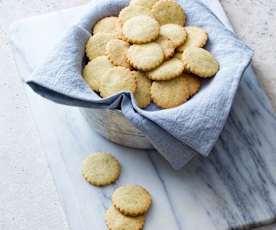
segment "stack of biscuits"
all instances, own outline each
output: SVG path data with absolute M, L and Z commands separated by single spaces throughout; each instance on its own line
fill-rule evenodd
M 152 199 L 150 193 L 146 189 L 139 185 L 125 185 L 127 186 L 122 186 L 115 190 L 112 196 L 112 206 L 107 210 L 105 220 L 109 230 L 140 230 L 143 228 L 145 221 L 145 216 L 152 204 Z
M 126 185 L 118 188 L 113 192 L 112 197 L 112 204 L 110 208 L 106 211 L 105 220 L 109 230 L 140 230 L 143 228 L 145 221 L 145 216 L 148 211 L 151 207 L 152 201 L 151 195 L 146 189 L 139 185 Z M 85 179 L 91 184 L 95 186 L 104 186 L 109 185 L 113 183 L 119 178 L 121 171 L 121 167 L 119 162 L 112 154 L 104 152 L 98 152 L 88 156 L 83 163 L 82 170 L 82 174 Z
M 196 26 L 185 26 L 186 16 L 184 10 L 175 0 L 131 0 L 129 5 L 121 10 L 118 17 L 112 16 L 103 18 L 96 23 L 93 28 L 92 35 L 88 41 L 86 47 L 86 54 L 89 60 L 83 71 L 83 76 L 86 81 L 93 90 L 103 97 L 108 97 L 123 91 L 128 91 L 132 92 L 137 104 L 141 108 L 145 108 L 152 102 L 161 108 L 172 108 L 181 105 L 199 91 L 202 78 L 209 78 L 214 76 L 219 70 L 219 64 L 210 52 L 202 48 L 207 43 L 208 35 L 206 31 Z

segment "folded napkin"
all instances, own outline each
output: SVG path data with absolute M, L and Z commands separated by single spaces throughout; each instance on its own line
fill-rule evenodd
M 182 168 L 196 153 L 207 157 L 219 137 L 225 123 L 231 107 L 233 99 L 243 73 L 250 62 L 253 52 L 219 21 L 213 13 L 203 4 L 195 0 L 179 1 L 186 13 L 188 18 L 187 24 L 203 27 L 209 33 L 209 41 L 206 48 L 216 57 L 220 64 L 220 69 L 214 78 L 205 80 L 201 89 L 191 100 L 176 108 L 162 110 L 152 106 L 144 110 L 137 107 L 133 95 L 128 92 L 119 93 L 109 98 L 102 99 L 90 89 L 82 77 L 82 70 L 84 63 L 85 45 L 89 37 L 92 25 L 104 16 L 117 15 L 121 8 L 128 4 L 128 0 L 102 0 L 100 1 L 93 1 L 86 5 L 87 10 L 69 29 L 40 66 L 36 68 L 26 82 L 36 93 L 56 102 L 68 105 L 101 109 L 107 108 L 112 109 L 120 109 L 126 118 L 136 127 L 144 133 L 161 155 L 176 169 Z

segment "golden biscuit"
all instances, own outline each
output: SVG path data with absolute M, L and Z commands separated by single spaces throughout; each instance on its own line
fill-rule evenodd
M 107 56 L 111 63 L 116 66 L 122 66 L 128 68 L 130 68 L 130 64 L 127 61 L 127 53 L 129 46 L 130 45 L 126 42 L 118 39 L 113 39 L 109 41 L 106 46 Z
M 150 90 L 151 86 L 151 82 L 144 74 L 144 73 L 136 71 L 133 71 L 133 73 L 135 77 L 137 86 L 134 95 L 135 99 L 137 103 L 140 108 L 144 108 L 148 106 L 149 105 L 151 101 Z
M 101 81 L 99 90 L 102 97 L 108 97 L 120 92 L 125 91 L 129 91 L 133 93 L 135 92 L 136 87 L 136 83 L 135 78 L 132 72 L 128 69 L 124 67 L 114 67 L 105 72 L 105 73 Z
M 151 92 L 151 97 L 153 101 L 158 107 L 168 109 L 166 108 L 171 108 L 176 107 L 187 101 L 189 97 L 189 91 L 188 89 L 186 80 L 181 76 L 174 79 L 166 81 L 155 81 L 152 83 Z
M 90 60 L 91 60 L 99 56 L 101 56 L 106 55 L 106 44 L 112 39 L 116 38 L 116 36 L 115 35 L 110 33 L 105 33 L 99 32 L 94 35 L 90 37 L 86 45 L 86 54 L 89 59 Z
M 137 44 L 141 44 L 150 42 L 156 39 L 159 35 L 160 27 L 158 22 L 152 17 L 145 15 L 140 15 L 131 18 L 124 23 L 122 31 L 124 36 L 129 42 Z
M 219 68 L 219 64 L 210 52 L 207 51 L 202 48 L 192 47 L 188 47 L 183 53 L 182 58 L 185 68 L 186 69 L 190 72 L 200 77 L 205 78 L 211 77 L 215 75 L 218 72 Z
M 98 152 L 89 156 L 84 160 L 82 170 L 82 174 L 87 181 L 93 185 L 98 186 L 103 186 L 108 185 L 112 183 L 117 180 L 120 175 L 121 168 L 120 165 L 119 161 L 113 156 L 111 154 L 102 152 Z
M 162 25 L 160 28 L 160 35 L 161 35 L 168 38 L 174 43 L 175 47 L 177 47 L 181 45 L 185 42 L 187 35 L 186 31 L 185 31 L 184 27 L 180 26 L 176 24 L 165 24 L 167 25 Z
M 150 9 L 146 8 L 146 7 L 134 5 L 130 5 L 122 9 L 119 14 L 119 19 L 122 24 L 123 24 L 128 20 L 133 17 L 137 16 L 142 15 L 152 16 Z
M 128 50 L 128 62 L 135 68 L 143 71 L 147 71 L 155 68 L 160 65 L 163 61 L 164 59 L 164 55 L 162 49 L 158 43 L 154 42 L 145 44 L 137 45 L 132 45 Z
M 112 195 L 112 202 L 113 206 L 123 214 L 129 216 L 138 216 L 143 215 L 147 212 L 151 205 L 152 201 L 150 193 L 144 188 L 142 186 L 136 185 L 128 185 L 117 188 Z
M 186 17 L 184 11 L 180 5 L 175 1 L 169 0 L 161 0 L 156 3 L 153 6 L 151 11 L 154 16 L 161 25 L 168 24 L 177 24 L 181 26 L 183 26 L 185 23 Z
M 86 65 L 83 70 L 83 77 L 88 84 L 93 90 L 98 92 L 101 80 L 101 79 L 105 72 L 113 67 L 113 66 L 106 56 L 100 56 L 95 58 Z
M 167 38 L 163 36 L 159 36 L 159 38 L 155 41 L 159 44 L 163 51 L 165 59 L 167 59 L 173 56 L 174 55 L 175 47 L 174 43 L 168 38 Z
M 93 34 L 100 33 L 98 32 L 108 33 L 112 33 L 116 35 L 120 35 L 122 32 L 121 23 L 120 25 L 119 19 L 118 17 L 110 16 L 111 17 L 107 17 L 103 18 L 97 22 L 93 28 Z
M 204 46 L 207 42 L 208 38 L 208 35 L 206 31 L 205 31 L 201 28 L 193 26 L 188 26 L 190 27 L 185 27 L 185 29 L 187 33 L 187 38 L 183 45 L 177 48 L 178 51 L 183 52 L 186 48 L 191 47 L 196 47 L 200 48 Z
M 143 227 L 145 220 L 144 216 L 132 217 L 123 215 L 113 206 L 111 206 L 107 211 L 105 216 L 105 220 L 109 230 L 141 230 Z
M 182 52 L 176 52 L 174 55 L 174 57 L 182 61 Z
M 184 69 L 184 65 L 182 61 L 176 58 L 173 58 L 166 61 L 159 66 L 155 69 L 147 73 L 147 77 L 152 80 L 169 80 L 175 78 L 180 75 L 183 71 Z
M 186 82 L 187 87 L 189 92 L 189 97 L 193 96 L 195 94 L 199 91 L 201 83 L 200 78 L 196 76 L 191 74 L 184 73 L 180 76 L 182 76 Z
M 154 4 L 160 0 L 131 0 L 130 3 L 130 5 L 133 5 L 145 7 L 151 9 Z

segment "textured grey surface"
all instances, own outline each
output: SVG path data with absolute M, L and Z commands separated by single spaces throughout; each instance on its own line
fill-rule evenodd
M 197 25 L 203 27 L 208 33 L 209 41 L 206 47 L 216 58 L 220 65 L 219 71 L 213 79 L 204 82 L 199 93 L 187 102 L 176 108 L 161 110 L 157 108 L 144 110 L 137 108 L 135 101 L 129 93 L 120 93 L 111 97 L 102 99 L 96 93 L 92 91 L 82 78 L 82 67 L 85 45 L 90 36 L 91 26 L 104 16 L 118 14 L 119 10 L 128 4 L 128 0 L 106 0 L 98 2 L 92 2 L 86 5 L 87 12 L 73 25 L 41 64 L 26 81 L 36 92 L 49 99 L 63 104 L 103 109 L 103 108 L 120 109 L 126 118 L 136 127 L 143 132 L 160 154 L 176 169 L 184 167 L 197 153 L 207 157 L 216 142 L 224 126 L 242 75 L 251 60 L 252 51 L 220 22 L 206 6 L 194 1 L 178 1 L 186 11 L 189 25 Z
M 0 102 L 0 177 L 0 198 L 1 202 L 0 211 L 0 229 L 9 230 L 21 229 L 32 230 L 43 229 L 60 230 L 67 229 L 63 213 L 55 191 L 55 188 L 48 170 L 45 156 L 44 156 L 32 118 L 27 100 L 16 72 L 15 64 L 12 58 L 7 39 L 7 30 L 10 23 L 21 18 L 77 5 L 88 1 L 84 0 L 62 0 L 58 1 L 50 0 L 2 0 L 0 3 L 0 68 L 1 72 L 0 93 L 1 97 Z M 257 77 L 266 81 L 267 90 L 273 93 L 273 80 L 275 83 L 275 69 L 271 67 L 275 64 L 275 47 L 270 44 L 275 44 L 275 27 L 269 25 L 276 22 L 276 14 L 269 13 L 271 9 L 275 8 L 275 1 L 271 0 L 255 1 L 246 0 L 242 1 L 238 0 L 221 0 L 235 28 L 255 51 L 255 55 L 254 60 L 256 64 Z M 264 28 L 268 28 L 265 36 L 259 33 Z M 276 229 L 276 226 L 272 227 L 262 228 L 262 230 L 268 230 Z M 276 104 L 275 95 L 274 97 L 274 104 Z M 247 13 L 244 14 L 245 9 Z

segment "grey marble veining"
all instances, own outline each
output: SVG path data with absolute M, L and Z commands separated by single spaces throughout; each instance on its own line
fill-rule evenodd
M 122 147 L 109 142 L 91 130 L 77 108 L 63 106 L 52 103 L 36 95 L 28 87 L 26 90 L 33 112 L 34 117 L 41 135 L 41 140 L 51 168 L 71 229 L 75 230 L 100 229 L 105 229 L 104 218 L 104 211 L 109 207 L 111 194 L 116 187 L 128 183 L 140 183 L 149 189 L 153 196 L 153 206 L 147 218 L 145 229 L 198 230 L 219 230 L 247 228 L 274 221 L 276 216 L 276 120 L 266 96 L 249 69 L 242 81 L 227 123 L 217 144 L 209 158 L 198 157 L 181 171 L 173 171 L 166 161 L 153 151 L 141 151 Z M 46 54 L 48 50 L 57 39 L 59 33 L 65 29 L 73 15 L 82 12 L 80 8 L 30 19 L 14 26 L 12 30 L 12 42 L 19 71 L 22 76 L 27 76 Z M 80 168 L 83 158 L 91 152 L 100 150 L 109 151 L 118 157 L 122 164 L 122 175 L 117 183 L 102 189 L 92 187 L 85 182 L 80 174 Z M 210 7 L 214 6 L 218 9 L 215 1 L 210 1 Z M 223 17 L 219 9 L 217 14 Z

